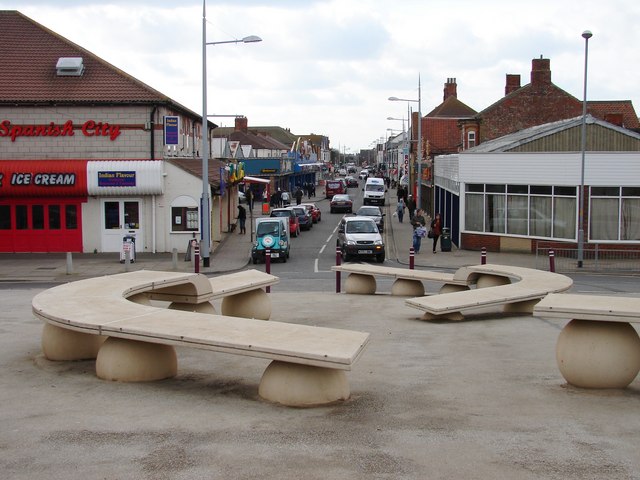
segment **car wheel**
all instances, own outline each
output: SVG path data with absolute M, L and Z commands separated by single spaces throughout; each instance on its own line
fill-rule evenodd
M 256 257 L 252 257 L 252 260 L 254 265 L 257 264 L 257 259 Z
M 333 208 L 331 208 L 330 211 L 330 213 L 335 213 Z
M 282 255 L 282 262 L 285 263 L 287 262 L 287 257 L 286 255 Z
M 378 263 L 383 263 L 385 259 L 385 254 L 383 253 L 376 256 L 376 259 Z

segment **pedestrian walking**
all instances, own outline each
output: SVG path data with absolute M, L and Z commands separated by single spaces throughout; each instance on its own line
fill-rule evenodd
M 408 210 L 409 216 L 410 221 L 413 221 L 416 207 L 416 204 L 414 200 L 412 195 L 408 195 L 408 197 L 406 201 L 406 206 Z
M 400 198 L 397 204 L 396 213 L 400 223 L 403 223 L 404 211 L 406 207 L 402 198 Z
M 442 234 L 442 230 L 441 215 L 437 212 L 434 218 L 430 225 L 429 234 L 433 240 L 433 253 L 436 254 L 436 247 L 438 240 Z
M 303 196 L 303 192 L 299 185 L 294 195 L 296 200 L 296 205 L 300 205 L 302 201 Z
M 427 233 L 425 228 L 426 222 L 424 218 L 422 210 L 418 209 L 411 221 L 413 228 L 413 243 L 414 253 L 419 253 L 421 245 L 421 240 L 425 237 Z
M 246 210 L 242 205 L 238 205 L 238 216 L 236 217 L 238 221 L 240 230 L 239 234 L 246 234 Z

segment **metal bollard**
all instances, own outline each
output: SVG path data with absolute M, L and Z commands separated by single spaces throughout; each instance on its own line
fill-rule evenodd
M 265 269 L 267 274 L 271 274 L 271 252 L 270 248 L 266 248 L 265 251 Z M 266 288 L 266 293 L 270 293 L 271 290 L 269 285 Z
M 199 245 L 197 241 L 193 240 L 192 243 L 194 254 L 194 271 L 195 273 L 199 273 L 200 269 L 200 250 Z
M 415 264 L 415 249 L 412 247 L 410 247 L 409 254 L 409 269 L 412 269 L 413 271 Z
M 549 266 L 550 272 L 555 273 L 555 253 L 553 249 L 549 249 Z
M 66 274 L 68 275 L 73 274 L 73 270 L 72 253 L 67 251 L 66 256 Z
M 125 251 L 124 249 L 125 257 L 125 263 L 124 261 L 125 267 L 125 272 L 129 272 L 130 270 L 131 256 L 131 251 L 129 247 L 125 245 Z
M 482 247 L 481 252 L 481 264 L 484 265 L 487 263 L 487 254 L 486 247 Z
M 173 248 L 172 251 L 172 262 L 173 270 L 177 270 L 178 253 L 177 248 Z
M 341 273 L 340 271 L 336 271 L 336 293 L 340 293 L 341 289 Z M 339 266 L 341 265 L 341 261 L 342 257 L 341 254 L 341 250 L 339 246 L 337 246 L 336 249 L 336 265 Z

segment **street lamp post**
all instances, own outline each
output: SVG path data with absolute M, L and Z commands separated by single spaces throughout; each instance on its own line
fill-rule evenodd
M 587 103 L 587 76 L 588 54 L 588 41 L 593 35 L 591 31 L 586 30 L 581 34 L 585 41 L 584 68 L 584 80 L 583 97 L 582 114 L 581 137 L 581 169 L 580 194 L 579 216 L 577 266 L 583 268 L 584 250 L 584 216 L 585 196 L 584 191 L 585 185 L 585 163 L 586 141 L 586 125 Z
M 417 208 L 422 208 L 421 201 L 422 170 L 422 132 L 421 123 L 422 125 L 421 116 L 421 84 L 420 77 L 419 75 L 418 94 L 418 100 L 408 99 L 404 99 L 396 97 L 389 97 L 389 101 L 397 101 L 418 102 L 418 136 L 417 161 L 418 164 L 417 173 L 418 178 L 417 183 L 416 202 Z
M 203 0 L 202 39 L 202 69 L 203 87 L 202 96 L 203 102 L 202 113 L 202 184 L 201 209 L 201 253 L 204 267 L 210 267 L 211 236 L 209 194 L 208 164 L 209 154 L 209 139 L 207 107 L 207 78 L 206 53 L 208 45 L 214 45 L 232 43 L 251 43 L 263 41 L 260 37 L 254 36 L 248 36 L 241 39 L 213 42 L 206 42 L 206 0 Z

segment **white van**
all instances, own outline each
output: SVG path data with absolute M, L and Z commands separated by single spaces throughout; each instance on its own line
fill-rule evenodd
M 367 178 L 365 185 L 363 189 L 363 205 L 377 205 L 384 206 L 385 200 L 386 187 L 383 179 L 371 177 L 372 178 Z

